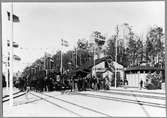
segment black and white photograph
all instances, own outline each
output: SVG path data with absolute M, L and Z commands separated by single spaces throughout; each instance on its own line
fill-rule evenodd
M 118 2 L 113 2 L 1 2 L 2 31 L 2 93 L 3 117 L 166 117 L 165 71 L 165 1 L 152 1 Z

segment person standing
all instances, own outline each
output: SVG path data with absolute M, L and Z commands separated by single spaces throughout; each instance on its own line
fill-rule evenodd
M 28 85 L 26 85 L 26 93 L 25 97 L 26 95 L 26 100 L 29 100 L 28 95 L 30 90 L 30 86 Z
M 124 88 L 127 89 L 128 84 L 128 80 L 126 78 L 124 81 Z
M 74 84 L 73 77 L 70 78 L 71 88 L 71 92 L 72 92 L 74 88 Z
M 94 89 L 97 90 L 98 90 L 98 88 L 97 83 L 98 85 L 97 77 L 94 78 L 95 84 L 93 85 L 95 85 Z
M 143 80 L 141 80 L 140 83 L 140 91 L 143 87 Z

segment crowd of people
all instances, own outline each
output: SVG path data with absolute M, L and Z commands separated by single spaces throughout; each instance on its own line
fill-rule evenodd
M 29 86 L 31 91 L 32 90 L 38 92 L 48 91 L 59 90 L 63 90 L 68 89 L 72 91 L 76 90 L 79 91 L 94 90 L 98 90 L 102 89 L 107 90 L 111 87 L 109 86 L 114 86 L 114 82 L 113 78 L 111 81 L 108 77 L 98 77 L 92 76 L 90 77 L 74 76 L 69 77 L 65 76 L 60 76 L 60 78 L 58 81 L 57 78 L 54 76 L 46 76 L 42 78 L 38 78 L 34 76 L 32 77 L 30 77 L 26 76 L 28 77 L 24 77 L 17 79 L 20 81 L 16 82 L 15 81 L 15 86 L 21 90 L 24 91 L 26 91 L 27 86 Z M 121 80 L 117 82 L 117 86 L 119 86 L 123 84 L 123 80 Z
M 91 89 L 95 90 L 106 89 L 106 90 L 110 88 L 109 87 L 111 84 L 107 78 L 101 79 L 103 78 L 96 78 L 95 76 L 91 77 L 80 77 L 80 76 L 77 78 L 72 78 L 71 81 L 71 85 L 73 90 L 83 91 L 86 90 Z

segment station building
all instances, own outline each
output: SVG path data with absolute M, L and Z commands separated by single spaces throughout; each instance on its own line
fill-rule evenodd
M 129 80 L 128 81 L 128 86 L 131 87 L 139 87 L 140 84 L 139 84 L 142 79 L 145 84 L 147 78 L 146 77 L 148 74 L 156 72 L 157 73 L 159 73 L 162 78 L 165 79 L 165 69 L 161 67 L 162 68 L 157 67 L 145 66 L 139 66 L 135 67 L 130 67 L 125 69 L 125 79 Z

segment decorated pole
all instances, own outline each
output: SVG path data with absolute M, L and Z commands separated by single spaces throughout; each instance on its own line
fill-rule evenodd
M 63 73 L 63 58 L 62 54 L 63 52 L 62 53 L 63 47 L 63 46 L 68 47 L 69 46 L 68 41 L 61 39 L 61 64 L 60 71 L 62 75 Z
M 16 22 L 20 22 L 19 17 L 13 14 L 13 0 L 12 0 L 11 7 L 11 13 L 9 12 L 7 12 L 9 23 L 10 21 L 11 26 L 10 31 L 11 35 L 9 36 L 11 36 L 9 42 L 9 46 L 10 50 L 9 53 L 10 51 L 9 56 L 9 66 L 8 64 L 9 68 L 9 82 L 10 80 L 9 85 L 9 91 L 10 89 L 9 94 L 9 105 L 12 106 L 13 106 L 13 47 L 18 47 L 18 45 L 13 42 L 13 23 Z M 8 44 L 7 45 L 8 47 Z
M 11 29 L 10 27 L 11 31 L 11 36 L 9 44 L 10 42 L 10 58 L 9 62 L 11 63 L 9 65 L 10 69 L 9 67 L 10 72 L 9 70 L 10 85 L 9 88 L 10 86 L 9 99 L 10 97 L 9 104 L 11 106 L 13 106 L 13 1 L 11 4 L 11 13 L 10 17 Z

